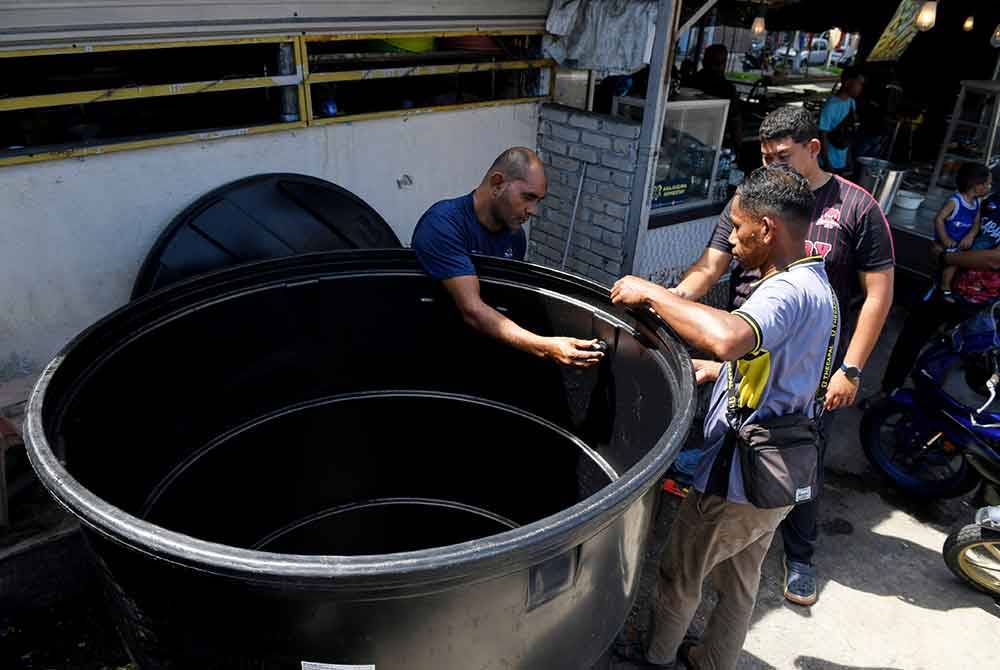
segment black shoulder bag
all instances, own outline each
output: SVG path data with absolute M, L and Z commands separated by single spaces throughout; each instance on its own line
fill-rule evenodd
M 802 413 L 779 416 L 741 425 L 735 381 L 735 360 L 727 364 L 727 419 L 735 438 L 735 447 L 740 459 L 745 494 L 748 501 L 758 508 L 774 508 L 797 505 L 812 500 L 819 496 L 818 479 L 823 435 L 818 423 L 823 411 L 823 403 L 832 372 L 834 350 L 839 320 L 839 306 L 831 288 L 833 311 L 833 323 L 819 386 L 814 397 L 815 409 L 814 418 Z

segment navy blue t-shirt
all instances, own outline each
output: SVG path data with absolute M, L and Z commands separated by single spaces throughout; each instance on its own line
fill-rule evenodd
M 438 202 L 425 212 L 416 226 L 411 245 L 425 271 L 434 278 L 440 280 L 477 274 L 469 254 L 478 254 L 496 257 L 523 260 L 526 250 L 526 237 L 523 229 L 515 232 L 505 229 L 498 233 L 491 233 L 479 222 L 474 209 L 472 193 L 458 198 Z

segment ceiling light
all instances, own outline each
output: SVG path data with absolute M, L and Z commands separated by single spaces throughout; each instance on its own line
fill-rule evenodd
M 936 22 L 937 4 L 937 0 L 927 0 L 922 6 L 916 18 L 916 27 L 921 31 L 926 32 L 933 28 Z

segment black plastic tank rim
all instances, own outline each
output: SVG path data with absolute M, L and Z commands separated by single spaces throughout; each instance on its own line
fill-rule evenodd
M 81 485 L 64 467 L 51 448 L 44 429 L 42 411 L 46 392 L 67 357 L 86 340 L 122 321 L 133 323 L 138 316 L 165 316 L 236 292 L 281 281 L 296 283 L 332 276 L 384 274 L 423 276 L 410 250 L 366 250 L 319 253 L 264 261 L 223 270 L 172 285 L 117 310 L 82 332 L 61 350 L 41 373 L 28 402 L 24 427 L 28 456 L 39 478 L 54 498 L 94 531 L 118 543 L 155 558 L 200 571 L 250 582 L 313 589 L 357 592 L 366 599 L 429 593 L 518 571 L 553 558 L 588 540 L 614 521 L 659 480 L 686 437 L 695 412 L 695 394 L 675 394 L 674 420 L 652 449 L 616 481 L 586 499 L 558 513 L 499 535 L 449 546 L 382 556 L 316 556 L 270 553 L 232 547 L 187 536 L 141 520 L 108 503 Z M 609 288 L 574 275 L 523 262 L 477 256 L 475 260 L 482 281 L 517 286 L 575 302 L 602 313 L 600 317 L 634 332 L 630 321 L 655 334 L 656 346 L 682 361 L 690 360 L 685 349 L 652 313 L 625 311 L 610 304 Z M 691 365 L 680 365 L 678 385 L 694 389 L 694 377 Z

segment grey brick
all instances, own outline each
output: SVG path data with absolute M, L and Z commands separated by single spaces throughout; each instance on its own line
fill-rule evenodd
M 620 276 L 621 271 L 622 267 L 620 262 L 612 261 L 606 261 L 603 265 L 604 270 L 609 273 L 616 277 Z
M 550 134 L 553 138 L 569 142 L 580 142 L 580 131 L 560 124 L 551 124 L 551 132 Z
M 554 249 L 560 249 L 564 248 L 567 229 L 559 229 L 546 232 L 547 241 L 547 245 Z
M 543 151 L 549 151 L 553 153 L 564 155 L 568 154 L 568 147 L 567 143 L 559 141 L 550 137 L 543 137 L 540 142 L 540 146 Z
M 589 130 L 596 131 L 601 128 L 601 120 L 593 116 L 582 113 L 573 113 L 569 119 L 569 124 L 572 126 Z
M 537 230 L 551 236 L 555 236 L 562 237 L 569 221 L 557 221 L 555 216 L 547 216 L 546 218 L 535 221 L 532 225 L 532 231 Z M 565 219 L 562 215 L 555 215 L 560 218 Z
M 545 212 L 568 212 L 571 205 L 571 201 L 566 200 L 555 195 L 548 195 L 542 203 Z
M 615 173 L 613 170 L 597 165 L 587 165 L 586 172 L 587 177 L 604 182 L 611 182 Z
M 576 258 L 596 267 L 601 267 L 603 260 L 599 255 L 591 251 L 584 249 L 577 249 L 572 253 Z
M 552 105 L 547 104 L 542 106 L 540 115 L 542 119 L 553 121 L 560 123 L 566 122 L 569 117 L 569 110 L 565 108 L 562 108 Z
M 571 253 L 576 254 L 580 251 L 589 251 L 592 240 L 586 236 L 577 234 L 575 230 L 571 246 Z
M 545 160 L 545 170 L 548 181 L 550 185 L 554 183 L 565 184 L 572 184 L 579 180 L 579 175 L 574 175 L 564 170 L 556 168 L 551 165 L 549 160 Z
M 590 266 L 583 261 L 576 258 L 571 257 L 567 264 L 567 269 L 578 274 L 586 276 L 590 270 Z
M 615 153 L 636 157 L 638 148 L 638 143 L 635 141 L 630 141 L 622 139 L 615 139 L 613 144 Z
M 576 194 L 575 189 L 566 184 L 556 183 L 549 183 L 548 192 L 543 204 L 546 205 L 554 199 L 564 200 L 572 202 Z
M 593 194 L 597 194 L 599 186 L 603 186 L 605 184 L 588 179 L 584 183 L 584 187 L 583 189 L 584 193 Z
M 605 135 L 597 133 L 585 131 L 581 133 L 581 141 L 584 143 L 599 149 L 610 149 L 613 145 L 612 139 Z
M 538 255 L 555 260 L 562 260 L 557 250 L 550 245 L 537 244 L 535 247 Z
M 545 247 L 546 254 L 545 255 L 557 263 L 561 263 L 564 251 L 564 244 L 562 243 L 553 246 Z
M 620 137 L 630 139 L 639 139 L 641 126 L 636 122 L 632 122 L 614 119 L 606 119 L 603 128 L 605 132 Z
M 590 249 L 608 260 L 614 262 L 620 262 L 621 256 L 621 248 L 615 248 L 611 246 L 595 240 L 591 240 Z
M 546 211 L 546 215 L 534 224 L 542 227 L 542 230 L 548 234 L 557 234 L 553 231 L 558 231 L 560 226 L 566 228 L 569 224 L 569 216 L 560 212 Z M 548 227 L 553 227 L 551 231 Z
M 536 243 L 529 243 L 527 258 L 531 262 L 543 264 L 554 256 L 554 252 L 549 248 L 544 245 Z
M 623 220 L 627 217 L 628 211 L 628 207 L 617 205 L 613 203 L 606 203 L 604 207 L 604 212 L 609 215 Z
M 620 249 L 623 247 L 624 241 L 624 234 L 604 230 L 601 235 L 602 242 L 612 247 Z
M 574 234 L 596 239 L 600 241 L 601 238 L 600 233 L 600 229 L 596 228 L 585 221 L 578 221 L 574 227 Z
M 605 212 L 605 201 L 599 197 L 595 195 L 584 194 L 581 198 L 581 205 L 597 212 Z
M 633 186 L 633 175 L 628 173 L 612 171 L 611 182 L 620 188 L 629 189 Z
M 553 155 L 550 159 L 551 164 L 557 169 L 564 170 L 571 172 L 577 172 L 580 168 L 580 163 L 575 160 L 556 155 Z
M 570 147 L 569 152 L 569 156 L 591 163 L 597 163 L 600 159 L 599 152 L 596 150 L 586 146 L 577 144 Z
M 560 229 L 553 234 L 545 233 L 545 241 L 543 244 L 551 249 L 562 249 L 562 245 L 566 243 L 563 239 L 564 231 Z
M 631 199 L 631 192 L 605 184 L 599 192 L 600 197 L 615 203 L 626 205 L 630 203 Z
M 594 224 L 608 231 L 612 234 L 623 234 L 625 229 L 624 221 L 612 217 L 602 213 L 594 216 L 593 221 Z
M 635 172 L 636 161 L 618 155 L 611 152 L 604 152 L 601 161 L 603 165 L 622 171 L 629 172 Z

